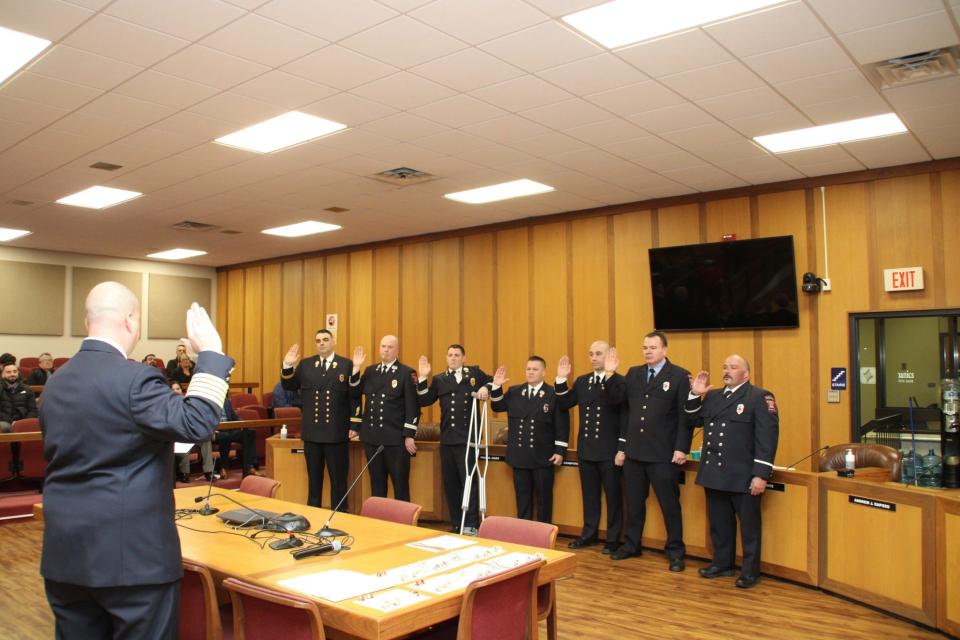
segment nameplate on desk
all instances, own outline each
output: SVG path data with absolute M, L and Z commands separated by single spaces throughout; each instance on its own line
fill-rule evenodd
M 574 460 L 566 460 L 562 462 L 562 466 L 573 467 L 578 467 L 579 465 L 578 461 Z
M 896 510 L 896 503 L 887 502 L 853 495 L 849 495 L 848 498 L 850 503 L 879 509 L 892 512 Z
M 505 460 L 505 456 L 486 455 L 479 456 L 479 460 L 494 461 L 500 462 Z
M 303 448 L 291 448 L 289 450 L 291 454 L 303 454 L 305 453 L 305 449 Z
M 785 492 L 786 487 L 785 483 L 773 482 L 768 481 L 766 485 L 766 489 L 774 491 Z

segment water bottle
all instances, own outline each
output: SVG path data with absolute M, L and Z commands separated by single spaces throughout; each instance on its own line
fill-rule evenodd
M 844 463 L 845 469 L 850 470 L 855 469 L 855 456 L 852 449 L 847 448 L 845 452 L 844 457 Z
M 280 439 L 284 439 L 284 440 L 288 438 L 288 434 L 287 425 L 283 424 L 280 431 Z

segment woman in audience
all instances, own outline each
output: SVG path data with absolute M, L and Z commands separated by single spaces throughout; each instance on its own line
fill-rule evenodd
M 181 386 L 189 384 L 193 374 L 193 363 L 185 353 L 180 356 L 178 365 L 173 371 L 171 375 L 171 382 L 178 382 Z

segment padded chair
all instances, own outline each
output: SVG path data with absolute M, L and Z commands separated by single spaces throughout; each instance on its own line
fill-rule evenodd
M 261 404 L 269 409 L 273 408 L 273 391 L 267 391 L 262 393 L 262 402 Z
M 71 357 L 58 357 L 54 359 L 54 369 L 58 369 L 69 361 Z
M 302 417 L 302 410 L 298 407 L 277 407 L 273 409 L 275 419 L 285 419 L 296 418 L 298 419 Z
M 230 393 L 230 399 L 235 409 L 241 407 L 252 405 L 260 405 L 255 395 L 251 393 Z
M 363 503 L 360 514 L 362 516 L 413 526 L 417 526 L 422 507 L 414 503 L 382 497 L 369 497 Z
M 819 471 L 839 470 L 845 468 L 845 453 L 847 449 L 852 449 L 854 454 L 856 467 L 877 467 L 891 469 L 891 480 L 898 483 L 901 478 L 901 453 L 893 448 L 885 445 L 858 443 L 850 443 L 833 446 L 821 453 L 819 459 Z
M 536 605 L 537 599 L 537 587 L 540 568 L 545 564 L 545 560 L 539 559 L 525 565 L 472 582 L 467 587 L 463 597 L 457 633 L 457 640 L 535 640 L 538 634 Z
M 186 559 L 182 559 L 184 573 L 181 583 L 179 629 L 179 640 L 221 640 L 224 636 L 222 626 L 221 611 L 218 605 L 215 583 L 209 568 L 202 564 Z
M 553 549 L 558 535 L 558 527 L 551 524 L 500 516 L 491 516 L 484 519 L 478 530 L 478 537 L 523 545 Z M 548 640 L 555 640 L 557 633 L 556 598 L 555 583 L 551 581 L 548 585 L 539 586 L 537 596 L 537 608 L 538 620 L 547 620 Z
M 271 478 L 253 475 L 248 475 L 243 478 L 239 487 L 240 492 L 271 498 L 275 496 L 282 483 Z
M 244 421 L 253 420 L 258 420 L 262 419 L 258 411 L 254 408 L 250 406 L 243 406 L 241 407 L 235 407 L 235 410 L 239 419 Z
M 40 480 L 44 478 L 47 462 L 43 455 L 43 440 L 20 442 L 19 461 L 19 477 L 25 479 Z M 13 433 L 40 432 L 40 427 L 38 418 L 26 418 L 14 422 L 11 429 Z
M 228 578 L 222 584 L 229 592 L 233 608 L 233 627 L 235 640 L 273 640 L 278 637 L 287 640 L 325 640 L 324 628 L 319 608 L 316 603 L 304 596 L 248 583 L 234 578 Z
M 19 368 L 21 379 L 26 380 L 33 369 L 39 366 L 39 357 L 24 357 L 19 360 Z

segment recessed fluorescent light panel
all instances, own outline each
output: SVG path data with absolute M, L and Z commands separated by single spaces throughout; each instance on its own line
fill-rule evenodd
M 561 20 L 607 48 L 613 49 L 729 18 L 781 3 L 785 0 L 674 0 L 663 2 L 652 0 L 615 0 L 610 2 L 565 16 Z
M 513 181 L 444 195 L 445 198 L 469 204 L 480 204 L 549 192 L 554 190 L 553 187 L 527 179 L 521 179 Z
M 1 83 L 47 48 L 52 43 L 47 40 L 12 30 L 0 27 L 0 83 Z
M 152 258 L 170 260 L 179 260 L 198 256 L 202 255 L 206 255 L 207 252 L 203 251 L 178 248 L 150 254 L 147 255 L 148 258 Z
M 262 233 L 272 235 L 287 237 L 298 237 L 337 230 L 343 228 L 339 225 L 315 221 L 304 221 L 304 222 L 273 228 L 263 230 Z
M 907 129 L 899 118 L 893 113 L 881 115 L 767 135 L 754 137 L 755 141 L 773 153 L 782 153 L 842 143 L 881 137 L 904 133 Z
M 31 231 L 18 229 L 6 228 L 0 228 L 0 242 L 5 242 L 14 240 L 31 234 Z
M 346 125 L 300 112 L 292 111 L 271 119 L 216 139 L 215 142 L 226 145 L 260 153 L 267 153 L 287 148 L 345 129 Z
M 94 186 L 87 189 L 62 198 L 56 201 L 58 203 L 73 206 L 95 209 L 104 209 L 140 197 L 143 193 L 102 186 Z

